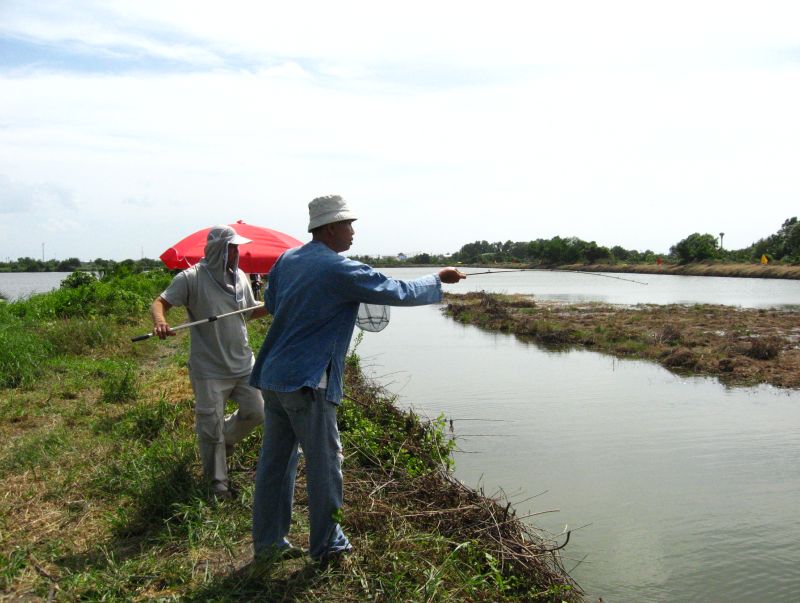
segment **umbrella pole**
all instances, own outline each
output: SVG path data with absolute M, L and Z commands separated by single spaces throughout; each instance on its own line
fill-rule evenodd
M 227 317 L 254 310 L 263 307 L 264 303 L 238 310 L 210 317 L 196 321 L 181 324 L 171 328 L 172 331 L 176 331 L 201 324 L 215 321 Z M 154 331 L 144 335 L 138 336 L 131 339 L 132 342 L 142 341 L 148 339 L 154 335 Z

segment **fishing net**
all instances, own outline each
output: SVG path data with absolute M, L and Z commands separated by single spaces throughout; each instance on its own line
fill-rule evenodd
M 389 324 L 390 316 L 390 307 L 383 305 L 365 304 L 361 303 L 359 307 L 356 324 L 362 331 L 377 332 L 383 330 Z

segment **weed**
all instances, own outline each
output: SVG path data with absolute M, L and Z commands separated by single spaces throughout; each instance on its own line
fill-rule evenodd
M 750 339 L 749 347 L 745 352 L 746 355 L 757 360 L 772 360 L 778 356 L 783 346 L 781 339 L 772 336 L 766 337 L 755 337 Z
M 0 319 L 0 387 L 18 387 L 32 383 L 40 374 L 50 352 L 48 344 L 24 325 L 22 321 L 6 314 L 1 314 Z
M 155 403 L 139 403 L 121 416 L 102 420 L 95 426 L 101 431 L 111 431 L 116 437 L 140 440 L 147 442 L 153 442 L 163 431 L 173 431 L 177 426 L 181 410 L 179 406 L 168 402 L 163 396 Z
M 102 400 L 107 403 L 116 403 L 133 401 L 137 399 L 139 394 L 137 388 L 135 368 L 129 363 L 122 363 L 119 367 L 106 376 L 101 385 L 102 393 Z
M 22 571 L 26 564 L 26 551 L 17 547 L 10 551 L 0 553 L 0 591 L 7 591 L 12 583 L 15 577 Z
M 345 398 L 338 412 L 340 430 L 345 448 L 354 451 L 355 458 L 366 466 L 377 465 L 400 471 L 411 477 L 417 476 L 439 469 L 444 461 L 447 466 L 451 462 L 450 453 L 455 443 L 447 437 L 444 427 L 446 421 L 442 415 L 437 421 L 426 425 L 419 422 L 413 414 L 405 418 L 388 413 L 370 412 L 362 405 Z M 383 404 L 392 404 L 385 400 Z
M 664 325 L 656 339 L 659 342 L 663 342 L 672 345 L 676 345 L 680 344 L 683 338 L 681 331 L 677 326 L 667 323 L 669 324 Z
M 108 319 L 100 318 L 85 318 L 83 319 L 59 319 L 45 322 L 41 330 L 44 337 L 48 342 L 52 353 L 76 356 L 94 352 L 97 348 L 106 344 L 112 340 L 115 330 Z

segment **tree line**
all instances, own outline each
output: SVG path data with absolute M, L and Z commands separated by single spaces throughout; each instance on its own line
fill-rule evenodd
M 522 242 L 499 242 L 477 241 L 465 244 L 456 252 L 450 255 L 421 253 L 400 259 L 392 257 L 352 256 L 369 264 L 391 265 L 422 264 L 438 265 L 455 263 L 472 264 L 513 263 L 540 265 L 642 263 L 656 263 L 660 259 L 668 262 L 682 264 L 705 261 L 716 261 L 740 263 L 759 262 L 764 255 L 771 263 L 776 261 L 787 264 L 800 264 L 800 223 L 795 216 L 784 221 L 778 231 L 742 249 L 730 250 L 723 248 L 722 238 L 708 233 L 693 233 L 672 246 L 667 254 L 659 254 L 651 250 L 640 251 L 619 246 L 607 247 L 575 237 L 556 237 Z M 14 261 L 0 262 L 0 272 L 72 272 L 78 270 L 97 272 L 125 272 L 136 273 L 164 267 L 160 260 L 145 258 L 138 260 L 127 259 L 119 262 L 100 258 L 87 262 L 74 258 L 43 261 L 24 256 Z
M 118 261 L 99 258 L 92 261 L 82 261 L 77 258 L 68 258 L 64 260 L 52 259 L 44 261 L 28 257 L 22 257 L 12 261 L 0 262 L 0 272 L 64 272 L 85 271 L 101 273 L 138 273 L 157 268 L 163 267 L 162 261 L 148 258 L 136 260 L 129 259 Z
M 585 241 L 577 237 L 559 237 L 522 241 L 489 242 L 484 240 L 465 244 L 456 252 L 450 255 L 422 253 L 410 256 L 404 259 L 363 256 L 354 258 L 370 263 L 385 265 L 462 263 L 471 264 L 515 263 L 551 266 L 573 264 L 615 264 L 619 263 L 638 264 L 656 263 L 660 260 L 680 264 L 705 261 L 715 261 L 741 263 L 758 262 L 765 255 L 770 262 L 777 261 L 788 264 L 800 264 L 800 224 L 795 216 L 786 220 L 776 233 L 760 240 L 743 249 L 735 250 L 724 249 L 722 243 L 723 236 L 718 237 L 708 233 L 693 233 L 670 247 L 669 252 L 660 254 L 648 249 L 644 251 L 626 249 L 619 245 L 611 247 L 601 246 L 594 241 Z

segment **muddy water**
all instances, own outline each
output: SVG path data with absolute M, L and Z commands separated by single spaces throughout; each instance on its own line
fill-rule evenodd
M 456 456 L 456 475 L 470 485 L 481 485 L 489 493 L 501 489 L 516 503 L 519 514 L 554 511 L 535 516 L 534 524 L 556 535 L 566 526 L 573 531 L 564 564 L 590 595 L 612 601 L 793 601 L 800 587 L 800 394 L 766 387 L 728 390 L 712 379 L 676 377 L 657 365 L 635 361 L 622 362 L 591 352 L 550 352 L 507 335 L 486 332 L 448 320 L 434 307 L 392 310 L 392 322 L 383 333 L 366 333 L 359 351 L 369 371 L 401 397 L 399 401 L 433 417 L 443 413 L 452 420 L 460 451 Z M 661 302 L 682 301 L 757 306 L 797 304 L 797 282 L 718 279 L 716 300 L 707 278 L 659 277 L 697 281 L 697 287 L 683 281 L 669 286 L 681 299 L 671 298 L 659 284 Z M 617 303 L 653 302 L 653 288 L 585 276 L 579 296 Z M 529 282 L 509 286 L 543 289 L 536 296 L 575 300 L 576 293 L 565 280 L 581 276 L 554 274 L 551 283 Z M 650 300 L 617 290 L 622 286 L 649 292 Z M 394 272 L 401 278 L 420 273 L 407 270 Z

